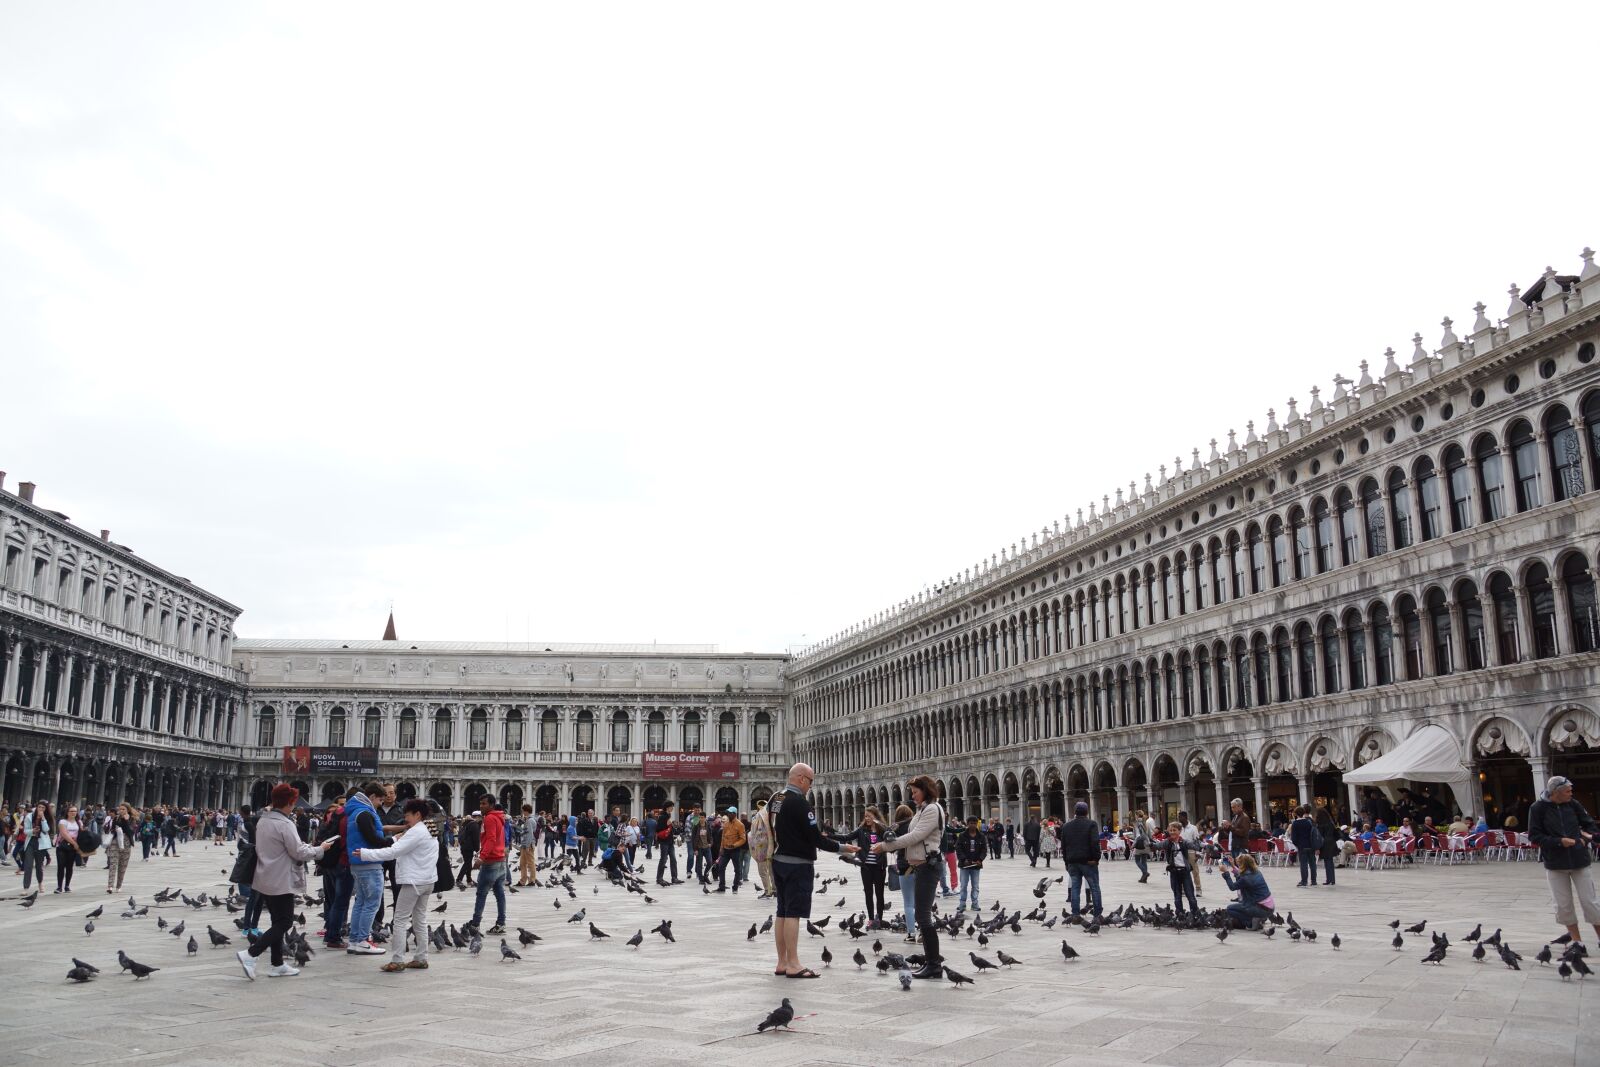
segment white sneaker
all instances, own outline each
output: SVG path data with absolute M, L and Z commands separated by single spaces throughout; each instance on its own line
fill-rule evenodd
M 295 976 L 300 973 L 298 969 L 285 964 L 268 969 L 265 973 L 268 977 L 276 977 Z
M 369 941 L 352 942 L 347 949 L 347 954 L 378 955 L 387 955 L 387 950 Z
M 250 956 L 247 950 L 241 950 L 236 952 L 236 956 L 246 976 L 249 980 L 254 981 L 256 977 L 256 970 L 254 958 Z

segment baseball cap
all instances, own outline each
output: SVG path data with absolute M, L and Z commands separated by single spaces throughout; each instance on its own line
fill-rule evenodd
M 738 808 L 729 806 L 731 807 L 726 809 L 726 813 L 731 814 L 738 814 Z

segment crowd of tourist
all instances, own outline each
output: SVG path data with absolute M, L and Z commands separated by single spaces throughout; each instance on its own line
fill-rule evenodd
M 236 838 L 244 822 L 240 812 L 208 809 L 194 810 L 165 804 L 139 809 L 125 803 L 113 806 L 69 804 L 57 812 L 47 801 L 15 809 L 0 804 L 0 831 L 7 846 L 0 853 L 0 866 L 14 863 L 24 889 L 45 883 L 45 871 L 53 866 L 57 893 L 71 893 L 74 873 L 96 852 L 103 853 L 107 873 L 106 893 L 119 891 L 136 846 L 144 861 L 178 855 L 179 846 L 200 840 L 220 846 Z

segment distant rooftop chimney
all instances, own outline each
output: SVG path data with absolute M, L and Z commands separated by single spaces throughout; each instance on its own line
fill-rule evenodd
M 23 501 L 32 504 L 34 497 L 34 492 L 36 488 L 36 483 L 28 482 L 21 482 L 18 486 L 18 495 Z
M 388 617 L 382 640 L 387 641 L 398 641 L 392 609 Z
M 110 539 L 110 531 L 107 529 L 101 529 L 100 534 L 101 540 L 108 543 Z
M 6 472 L 0 470 L 0 490 L 4 489 L 5 478 L 6 476 Z

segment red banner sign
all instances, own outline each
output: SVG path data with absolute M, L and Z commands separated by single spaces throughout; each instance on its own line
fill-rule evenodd
M 643 754 L 642 777 L 646 780 L 733 780 L 738 778 L 740 769 L 740 757 L 739 753 L 647 752 Z

